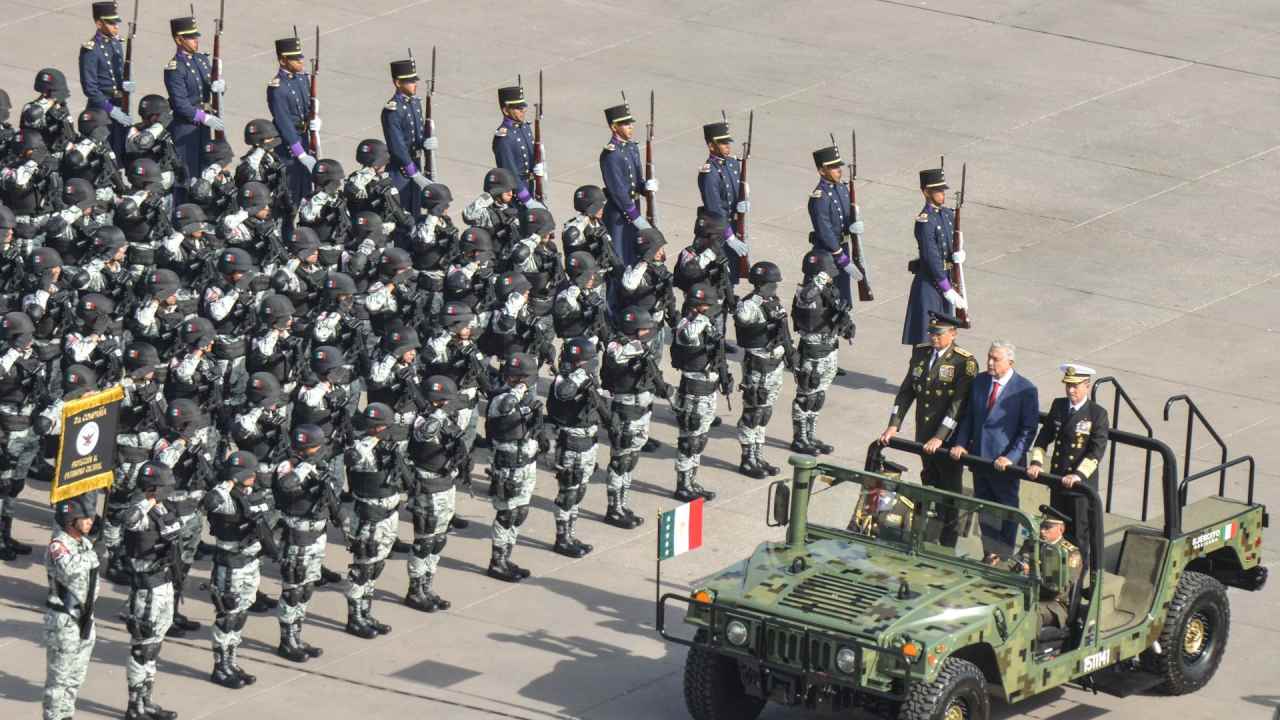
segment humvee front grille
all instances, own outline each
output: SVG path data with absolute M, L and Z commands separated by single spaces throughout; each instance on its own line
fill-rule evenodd
M 857 619 L 861 613 L 889 592 L 889 588 L 871 583 L 853 580 L 831 574 L 814 575 L 803 581 L 784 599 L 780 601 L 779 605 L 830 618 L 851 622 Z

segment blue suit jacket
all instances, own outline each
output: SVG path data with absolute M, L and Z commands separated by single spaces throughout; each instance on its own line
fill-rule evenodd
M 988 413 L 987 402 L 993 379 L 989 373 L 980 374 L 970 385 L 967 409 L 960 421 L 954 441 L 956 445 L 964 446 L 969 453 L 992 459 L 1003 456 L 1019 466 L 1025 464 L 1025 456 L 1035 436 L 1039 424 L 1038 391 L 1032 382 L 1015 372 L 1006 387 L 1002 388 L 995 404 Z

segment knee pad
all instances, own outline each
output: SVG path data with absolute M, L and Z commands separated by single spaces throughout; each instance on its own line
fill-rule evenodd
M 567 511 L 571 510 L 575 503 L 576 493 L 576 489 L 572 487 L 565 487 L 562 480 L 562 486 L 556 496 L 554 502 L 555 505 L 562 510 Z
M 352 564 L 348 570 L 348 579 L 354 585 L 363 585 L 370 581 L 370 565 L 366 564 Z
M 708 441 L 708 436 L 705 434 L 699 434 L 678 439 L 678 450 L 688 456 L 696 455 L 702 452 L 706 446 Z
M 236 612 L 231 614 L 227 618 L 227 625 L 230 630 L 236 632 L 242 631 L 247 622 L 248 612 Z
M 826 391 L 819 391 L 812 394 L 812 406 L 810 409 L 815 412 L 821 410 L 825 403 Z
M 754 428 L 760 426 L 760 409 L 756 407 L 744 407 L 740 422 L 741 426 L 745 428 Z
M 431 553 L 431 538 L 427 537 L 415 538 L 413 542 L 413 556 L 421 560 L 425 560 Z
M 584 499 L 587 492 L 587 488 L 588 486 L 584 483 L 577 488 L 575 495 L 575 504 L 580 504 Z
M 430 535 L 434 528 L 434 515 L 428 512 L 414 512 L 412 515 L 413 527 L 415 535 Z
M 769 392 L 767 387 L 762 384 L 755 384 L 744 389 L 743 400 L 744 404 L 758 406 L 767 405 Z
M 136 663 L 145 664 L 155 661 L 158 657 L 161 647 L 161 643 L 149 643 L 147 644 L 136 644 L 131 646 L 130 654 Z
M 308 586 L 300 586 L 282 590 L 280 598 L 282 603 L 288 606 L 297 606 L 305 602 L 304 591 Z
M 513 512 L 514 516 L 513 521 L 515 527 L 521 526 L 527 518 L 529 510 L 528 504 L 517 508 Z
M 771 419 L 773 412 L 773 405 L 765 405 L 756 409 L 758 410 L 757 427 L 762 427 L 767 426 Z
M 368 572 L 369 581 L 374 581 L 380 576 L 385 568 L 385 560 L 381 560 L 370 564 Z
M 514 527 L 514 512 L 511 510 L 499 510 L 496 515 L 496 522 L 505 529 L 510 529 Z
M 447 544 L 448 536 L 445 532 L 435 536 L 431 540 L 431 554 L 440 555 Z
M 796 405 L 800 410 L 808 412 L 815 412 L 820 409 L 825 399 L 824 393 L 809 393 L 796 396 Z
M 701 420 L 700 413 L 696 410 L 683 410 L 677 413 L 677 421 L 678 427 L 681 431 L 690 432 L 697 430 L 701 424 Z
M 239 605 L 239 595 L 233 592 L 220 592 L 213 590 L 215 610 L 219 608 L 222 613 L 227 614 L 233 613 Z
M 302 603 L 308 602 L 312 598 L 314 591 L 314 585 L 311 583 L 306 583 L 300 587 L 301 592 L 300 597 Z

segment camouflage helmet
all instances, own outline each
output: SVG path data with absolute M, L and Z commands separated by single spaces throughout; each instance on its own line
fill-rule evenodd
M 494 168 L 486 173 L 483 183 L 483 189 L 495 199 L 506 193 L 515 191 L 518 185 L 515 175 L 511 171 L 504 168 Z
M 594 185 L 584 185 L 575 190 L 573 198 L 573 204 L 575 211 L 588 216 L 594 216 L 602 210 L 606 203 L 606 197 L 603 190 L 599 187 Z

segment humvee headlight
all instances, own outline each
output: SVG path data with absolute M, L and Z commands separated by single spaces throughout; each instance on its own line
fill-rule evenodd
M 838 669 L 845 674 L 854 674 L 857 670 L 858 659 L 856 651 L 846 647 L 840 649 L 836 655 L 835 662 Z
M 914 642 L 908 641 L 902 645 L 901 650 L 904 657 L 909 661 L 914 661 L 919 658 L 921 651 L 921 646 Z
M 733 645 L 741 647 L 747 643 L 749 635 L 748 628 L 742 621 L 736 620 L 731 620 L 726 626 L 726 639 Z

